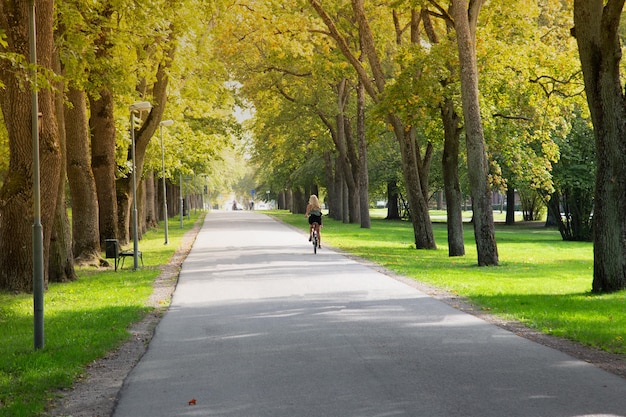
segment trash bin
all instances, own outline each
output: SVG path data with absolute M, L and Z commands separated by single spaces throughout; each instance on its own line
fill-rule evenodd
M 117 259 L 119 256 L 119 247 L 118 240 L 116 239 L 106 239 L 105 242 L 105 250 L 106 258 L 109 259 Z

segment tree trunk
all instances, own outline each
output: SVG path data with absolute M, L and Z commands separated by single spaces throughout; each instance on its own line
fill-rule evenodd
M 138 199 L 137 205 L 138 215 L 138 235 L 140 239 L 147 231 L 147 184 L 145 179 L 140 180 L 138 183 L 137 195 Z M 195 206 L 193 205 L 194 195 L 193 194 L 189 194 L 187 198 L 189 210 L 190 210 Z M 190 211 L 188 211 L 188 216 L 190 215 Z
M 60 182 L 59 191 L 60 191 L 51 239 L 50 247 L 49 278 L 49 282 L 66 282 L 78 279 L 74 266 L 74 262 L 72 248 L 72 242 L 70 230 L 70 223 L 67 214 L 67 205 L 63 197 L 65 189 L 65 182 Z
M 345 175 L 341 177 L 344 179 L 341 184 L 342 196 L 342 219 L 343 223 L 349 223 L 349 214 L 350 208 L 349 210 L 350 195 L 349 188 L 345 180 Z
M 117 167 L 115 159 L 116 139 L 115 121 L 113 112 L 114 108 L 113 97 L 111 91 L 105 88 L 100 91 L 97 99 L 90 96 L 90 107 L 91 111 L 89 123 L 92 134 L 91 141 L 91 166 L 95 182 L 98 203 L 99 229 L 100 244 L 103 246 L 105 239 L 118 239 L 118 215 L 116 183 L 116 171 Z
M 325 169 L 325 173 L 327 185 L 327 197 L 328 216 L 336 220 L 342 220 L 343 215 L 342 190 L 342 179 L 344 174 L 344 170 L 341 166 L 341 156 L 334 157 L 329 151 L 325 151 L 323 155 Z M 335 118 L 335 124 L 331 123 L 323 114 L 319 114 L 321 120 L 327 127 L 335 144 L 335 148 L 339 153 L 338 138 L 343 135 L 343 126 L 338 126 L 339 117 Z
M 559 211 L 560 205 L 560 195 L 558 191 L 551 194 L 546 202 L 547 212 L 546 220 L 544 226 L 545 228 L 552 227 L 557 227 L 561 232 L 561 225 L 563 222 Z
M 559 193 L 555 191 L 551 196 L 547 203 L 548 211 L 548 218 L 552 218 L 552 222 L 556 225 L 561 235 L 563 240 L 570 240 L 571 234 L 571 230 L 567 226 L 563 220 L 561 213 L 561 199 Z
M 285 209 L 286 205 L 286 194 L 285 190 L 280 190 L 282 191 L 279 191 L 277 199 L 278 209 Z
M 147 228 L 152 228 L 156 227 L 158 223 L 157 210 L 156 211 L 157 203 L 157 194 L 155 186 L 159 181 L 155 181 L 154 172 L 150 171 L 152 172 L 147 173 L 146 178 L 144 182 L 146 197 L 145 217 L 145 221 Z M 197 201 L 196 206 L 197 208 Z
M 72 248 L 72 233 L 67 211 L 67 205 L 65 196 L 66 174 L 66 165 L 65 158 L 61 157 L 61 162 L 60 179 L 58 189 L 57 209 L 56 210 L 50 246 L 49 277 L 49 282 L 66 282 L 78 279 L 74 267 L 74 262 Z M 58 123 L 60 147 L 62 151 L 62 155 L 67 155 L 67 151 L 64 108 L 64 96 L 60 92 L 64 91 L 64 82 L 57 82 L 56 87 L 58 92 L 55 96 L 55 110 Z M 61 74 L 61 66 L 59 60 L 58 53 L 55 53 L 54 60 L 54 65 L 55 73 Z
M 454 104 L 452 100 L 445 98 L 441 108 L 442 119 L 444 127 L 444 148 L 442 165 L 447 209 L 448 248 L 449 256 L 463 256 L 465 253 L 462 214 L 462 195 L 460 189 L 460 184 L 458 168 L 459 144 L 461 129 L 459 125 L 459 119 L 458 115 L 454 109 Z
M 592 221 L 590 217 L 593 213 L 593 201 L 585 190 L 574 189 L 570 189 L 565 191 L 567 213 L 572 233 L 571 240 L 580 241 L 592 241 L 592 231 L 593 233 Z
M 127 178 L 120 178 L 116 180 L 117 215 L 117 224 L 118 228 L 116 234 L 121 245 L 127 245 L 131 239 L 131 219 L 132 193 L 131 189 L 132 183 L 130 176 L 133 174 L 129 173 Z
M 155 214 L 157 222 L 165 219 L 166 214 L 163 209 L 163 204 L 165 197 L 163 191 L 165 184 L 163 183 L 167 180 L 164 178 L 157 179 L 155 176 L 154 183 L 154 189 L 155 197 L 154 195 L 155 203 Z
M 357 129 L 358 157 L 359 161 L 358 180 L 360 216 L 361 228 L 370 228 L 371 224 L 369 210 L 369 179 L 368 174 L 367 145 L 365 119 L 365 91 L 362 83 L 358 81 L 357 88 Z
M 473 2 L 468 10 L 468 0 L 453 0 L 451 8 L 455 25 L 460 65 L 461 94 L 462 98 L 465 128 L 469 179 L 473 204 L 473 217 L 474 231 L 478 257 L 478 266 L 498 265 L 498 254 L 496 242 L 490 188 L 488 180 L 488 167 L 480 112 L 478 82 L 478 73 L 476 60 L 475 35 L 478 13 L 483 0 Z
M 410 206 L 416 249 L 437 249 L 432 230 L 427 201 L 427 195 L 429 152 L 422 162 L 419 147 L 417 143 L 414 128 L 405 126 L 396 115 L 391 114 L 387 117 L 393 127 L 396 137 L 400 144 L 403 166 L 403 172 Z M 368 92 L 375 100 L 379 97 L 374 92 L 383 93 L 385 86 L 385 75 L 376 49 L 373 35 L 364 10 L 364 0 L 352 0 L 352 4 L 359 30 L 361 48 L 370 65 L 372 72 L 376 89 L 374 90 L 369 77 L 365 77 L 361 68 L 353 63 L 359 74 L 359 78 Z
M 619 26 L 624 0 L 574 0 L 574 15 L 575 31 L 583 73 L 586 93 L 593 124 L 596 146 L 597 168 L 593 220 L 594 252 L 594 271 L 592 292 L 610 292 L 626 289 L 626 111 L 620 73 L 621 49 Z
M 348 189 L 348 197 L 344 204 L 344 208 L 347 209 L 342 216 L 344 222 L 357 222 L 358 200 L 358 183 L 355 179 L 354 174 L 355 165 L 354 154 L 354 147 L 352 144 L 351 130 L 349 120 L 345 113 L 349 96 L 347 79 L 343 78 L 338 84 L 336 89 L 337 97 L 336 134 L 331 134 L 338 152 L 339 166 L 342 172 L 344 181 Z
M 293 191 L 293 204 L 292 213 L 297 214 L 304 214 L 306 210 L 306 205 L 308 201 L 308 196 L 305 196 L 302 189 L 300 187 L 296 187 Z
M 31 93 L 26 80 L 30 79 L 29 74 L 17 72 L 15 67 L 7 68 L 9 61 L 3 59 L 0 63 L 0 79 L 4 86 L 0 91 L 0 101 L 9 139 L 9 168 L 0 192 L 0 246 L 0 288 L 8 290 L 31 291 L 33 287 L 33 170 L 33 151 L 31 129 Z M 39 142 L 41 222 L 43 232 L 43 258 L 44 286 L 47 286 L 50 240 L 57 199 L 62 154 L 60 149 L 53 92 L 42 88 L 38 95 L 40 117 Z M 25 1 L 5 1 L 0 2 L 0 30 L 6 35 L 5 40 L 8 45 L 6 49 L 22 56 L 28 61 L 29 51 L 28 28 L 29 4 Z M 52 1 L 38 1 L 36 17 L 37 39 L 37 64 L 52 71 L 53 41 L 53 23 L 54 13 Z
M 401 218 L 399 208 L 399 197 L 397 184 L 394 180 L 393 182 L 387 182 L 387 213 L 386 220 L 400 220 Z
M 336 188 L 335 177 L 333 159 L 329 151 L 325 151 L 323 155 L 325 170 L 327 197 L 326 202 L 328 210 L 328 216 L 335 219 L 335 214 L 338 210 L 337 204 L 338 200 L 337 192 Z
M 81 264 L 91 264 L 100 265 L 100 236 L 98 220 L 98 205 L 95 181 L 91 168 L 91 163 L 89 155 L 89 138 L 86 102 L 86 94 L 81 90 L 71 86 L 68 92 L 68 100 L 71 105 L 65 109 L 67 138 L 67 151 L 66 155 L 68 180 L 72 202 L 72 210 L 73 252 L 77 262 Z
M 291 189 L 287 189 L 286 191 L 285 189 L 285 204 L 286 202 L 284 209 L 291 211 L 293 210 L 293 204 L 294 206 L 293 199 L 293 193 Z
M 334 186 L 336 191 L 336 198 L 337 196 L 336 206 L 337 210 L 333 219 L 344 222 L 347 222 L 347 210 L 344 210 L 344 207 L 347 203 L 344 198 L 344 174 L 339 157 L 335 158 L 335 182 Z
M 389 116 L 390 122 L 394 128 L 395 134 L 399 141 L 402 157 L 403 171 L 404 179 L 407 191 L 407 197 L 409 202 L 410 216 L 413 227 L 415 245 L 417 249 L 436 249 L 436 245 L 432 228 L 432 224 L 430 218 L 428 205 L 422 185 L 423 182 L 420 176 L 417 157 L 415 134 L 413 128 L 406 129 L 400 120 L 394 116 Z
M 360 162 L 358 158 L 358 153 L 357 148 L 355 145 L 350 119 L 344 115 L 345 128 L 344 132 L 347 156 L 346 163 L 346 184 L 348 186 L 349 218 L 349 223 L 360 223 L 360 197 L 359 180 L 358 176 L 360 169 Z
M 516 194 L 515 189 L 512 185 L 509 185 L 506 192 L 507 209 L 506 210 L 506 219 L 505 221 L 506 225 L 515 225 L 515 198 Z

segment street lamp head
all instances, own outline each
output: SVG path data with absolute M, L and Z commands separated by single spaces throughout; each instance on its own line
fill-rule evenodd
M 172 120 L 165 120 L 160 122 L 160 126 L 170 126 L 174 124 L 174 121 Z
M 135 111 L 139 111 L 148 110 L 152 108 L 152 106 L 150 102 L 146 101 L 143 101 L 134 103 L 129 107 L 131 112 Z

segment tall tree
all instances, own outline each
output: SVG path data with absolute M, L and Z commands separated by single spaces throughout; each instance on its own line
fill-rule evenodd
M 533 190 L 529 195 L 547 195 L 553 192 L 553 165 L 559 158 L 558 140 L 566 135 L 571 126 L 570 122 L 574 104 L 581 100 L 582 78 L 575 42 L 569 35 L 572 15 L 572 6 L 559 1 L 536 2 L 512 1 L 510 2 L 490 3 L 481 10 L 480 47 L 478 58 L 481 75 L 480 80 L 483 123 L 488 150 L 492 188 L 499 191 L 506 189 L 511 203 L 507 205 L 507 224 L 514 223 L 514 212 L 513 195 L 516 189 Z M 508 24 L 512 20 L 520 23 L 514 25 Z
M 498 254 L 495 233 L 491 195 L 491 190 L 488 180 L 488 165 L 480 109 L 478 83 L 478 72 L 476 58 L 476 31 L 479 12 L 484 0 L 452 0 L 451 7 L 451 13 L 455 26 L 460 65 L 461 94 L 462 98 L 467 151 L 468 169 L 472 198 L 474 232 L 479 266 L 498 265 Z
M 67 166 L 67 174 L 72 202 L 72 209 L 73 251 L 75 259 L 79 263 L 100 265 L 100 236 L 98 224 L 98 210 L 95 180 L 91 168 L 87 111 L 87 98 L 84 91 L 72 86 L 68 92 L 68 102 L 71 106 L 65 110 L 65 123 L 67 135 L 67 148 L 66 152 Z
M 584 78 L 586 95 L 594 128 L 597 166 L 593 221 L 594 251 L 594 272 L 592 288 L 593 292 L 610 292 L 626 288 L 626 115 L 625 98 L 620 68 L 622 49 L 619 34 L 620 21 L 624 5 L 624 0 L 574 0 L 574 34 L 577 40 Z
M 354 144 L 352 123 L 350 121 L 348 113 L 348 102 L 351 95 L 351 89 L 348 79 L 344 78 L 339 81 L 336 88 L 337 102 L 337 111 L 334 125 L 322 116 L 322 118 L 328 127 L 336 147 L 339 167 L 341 168 L 345 185 L 348 191 L 348 199 L 344 203 L 344 208 L 347 209 L 348 216 L 342 216 L 345 223 L 351 222 L 352 223 L 360 222 L 359 196 L 360 184 L 358 175 L 359 173 L 359 161 Z
M 93 51 L 93 56 L 86 75 L 90 87 L 88 92 L 89 108 L 89 119 L 91 154 L 91 168 L 95 181 L 98 206 L 98 224 L 100 245 L 104 245 L 106 239 L 118 239 L 117 204 L 115 183 L 117 167 L 116 158 L 115 99 L 113 89 L 116 85 L 115 76 L 119 71 L 114 58 L 116 42 L 114 23 L 116 19 L 116 9 L 111 1 L 102 1 L 92 7 L 81 7 L 79 2 L 77 8 L 81 10 L 85 23 L 80 28 L 92 28 L 92 40 L 93 48 L 84 48 L 79 49 L 80 54 L 74 53 L 67 55 L 71 58 L 77 55 L 84 57 L 86 53 Z M 68 31 L 70 35 L 76 33 Z M 71 14 L 66 11 L 66 16 Z M 68 28 L 76 27 L 67 25 Z
M 391 112 L 386 115 L 387 122 L 391 125 L 400 146 L 403 166 L 403 173 L 409 201 L 414 232 L 415 246 L 419 249 L 432 249 L 436 248 L 427 202 L 428 196 L 427 184 L 428 170 L 432 153 L 432 144 L 427 144 L 423 156 L 417 138 L 417 131 L 414 126 L 405 124 L 396 114 Z M 374 34 L 366 14 L 363 0 L 352 0 L 352 10 L 359 32 L 361 47 L 371 70 L 371 75 L 353 51 L 334 20 L 318 0 L 309 0 L 310 4 L 316 11 L 328 29 L 329 34 L 335 41 L 347 60 L 356 71 L 366 91 L 375 103 L 379 102 L 384 91 L 387 80 L 375 41 Z
M 447 211 L 448 250 L 449 256 L 461 256 L 465 255 L 465 251 L 463 231 L 462 208 L 462 195 L 460 187 L 459 168 L 460 137 L 461 133 L 460 118 L 455 109 L 454 104 L 451 98 L 446 98 L 440 105 L 441 116 L 444 128 L 444 148 L 442 157 L 443 159 L 442 164 Z
M 12 238 L 0 238 L 0 288 L 21 291 L 32 291 L 33 252 L 32 237 L 33 211 L 33 150 L 31 137 L 31 97 L 29 89 L 23 86 L 29 78 L 24 63 L 28 62 L 29 50 L 28 28 L 29 14 L 29 1 L 3 0 L 0 4 L 0 30 L 6 34 L 6 46 L 0 43 L 0 52 L 12 52 L 19 57 L 17 62 L 4 60 L 0 62 L 0 79 L 4 86 L 0 91 L 0 102 L 9 137 L 9 170 L 0 192 L 0 236 Z M 51 231 L 56 206 L 62 154 L 60 150 L 53 92 L 47 88 L 39 88 L 40 130 L 40 170 L 46 175 L 41 175 L 41 220 L 43 232 L 45 283 L 48 278 L 47 270 Z M 40 69 L 52 72 L 54 2 L 50 0 L 36 0 L 37 56 Z M 40 74 L 41 86 L 45 86 L 45 78 Z
M 366 96 L 363 84 L 359 81 L 356 86 L 357 100 L 357 125 L 358 163 L 358 171 L 357 175 L 359 183 L 359 199 L 360 219 L 361 227 L 366 228 L 371 228 L 369 208 L 369 194 L 368 159 L 366 134 L 365 107 Z
M 136 171 L 135 175 L 138 181 L 141 179 L 143 172 L 143 167 L 149 142 L 157 129 L 164 113 L 167 100 L 167 86 L 169 79 L 167 71 L 171 64 L 171 60 L 175 52 L 175 44 L 170 37 L 168 57 L 158 65 L 155 82 L 150 89 L 153 104 L 152 108 L 139 129 L 134 134 L 135 142 L 135 159 L 134 164 Z M 130 221 L 132 201 L 133 197 L 131 175 L 117 179 L 118 219 L 118 238 L 124 242 L 128 242 L 131 230 L 130 225 Z M 131 153 L 129 148 L 128 156 L 129 162 L 131 159 Z M 144 218 L 140 223 L 141 228 L 145 222 Z
M 462 195 L 460 186 L 459 165 L 460 139 L 462 130 L 460 117 L 456 109 L 454 97 L 449 86 L 454 84 L 457 79 L 454 75 L 455 69 L 450 59 L 445 64 L 447 71 L 444 76 L 440 77 L 439 82 L 444 88 L 444 93 L 438 104 L 444 135 L 444 147 L 442 157 L 442 165 L 443 181 L 446 205 L 448 256 L 465 256 L 463 219 L 462 218 Z M 420 13 L 424 28 L 430 42 L 434 44 L 441 44 L 441 38 L 436 32 L 435 28 L 430 18 L 430 11 L 425 9 Z M 448 20 L 445 26 L 447 35 L 452 30 L 451 25 Z
M 127 87 L 132 85 L 133 91 L 127 93 L 136 98 L 132 101 L 150 101 L 152 108 L 141 115 L 142 121 L 134 133 L 135 149 L 134 162 L 132 158 L 130 135 L 120 140 L 120 147 L 126 149 L 125 156 L 120 162 L 119 171 L 125 173 L 116 179 L 116 191 L 118 215 L 118 225 L 117 238 L 123 244 L 129 242 L 131 230 L 131 208 L 133 204 L 133 175 L 136 177 L 138 190 L 140 189 L 147 148 L 162 119 L 167 101 L 167 91 L 169 80 L 169 71 L 172 66 L 177 46 L 177 39 L 182 29 L 175 24 L 178 14 L 174 12 L 179 5 L 165 1 L 148 3 L 148 7 L 137 9 L 131 1 L 124 9 L 116 11 L 126 18 L 125 25 L 132 34 L 135 41 L 131 52 L 135 61 L 135 73 L 131 74 Z M 137 218 L 138 232 L 145 229 L 146 225 L 145 216 Z M 143 211 L 145 200 L 137 200 L 138 212 Z M 130 168 L 134 166 L 137 171 L 133 174 Z M 128 114 L 128 101 L 124 113 Z M 119 46 L 123 44 L 122 40 L 118 38 Z M 137 198 L 142 194 L 136 193 Z
M 581 241 L 592 241 L 593 199 L 596 168 L 595 146 L 592 127 L 588 118 L 583 116 L 579 108 L 573 115 L 571 123 L 572 127 L 570 132 L 564 139 L 559 141 L 559 146 L 561 157 L 559 162 L 555 164 L 553 172 L 555 187 L 555 191 L 550 197 L 548 204 L 549 209 L 564 240 Z
M 67 177 L 72 205 L 72 218 L 73 254 L 78 263 L 98 265 L 102 262 L 100 252 L 100 232 L 98 198 L 95 179 L 91 163 L 92 148 L 89 127 L 88 88 L 96 88 L 89 80 L 90 72 L 98 72 L 95 68 L 107 58 L 108 51 L 105 47 L 107 36 L 101 25 L 108 15 L 107 9 L 85 7 L 82 1 L 65 0 L 57 4 L 56 37 L 64 79 L 67 87 L 66 109 L 62 113 L 65 136 L 67 145 L 64 152 L 67 169 Z M 101 175 L 100 181 L 108 179 L 107 175 Z M 95 150 L 99 149 L 96 142 Z M 109 235 L 110 239 L 116 235 Z
M 74 280 L 78 278 L 74 265 L 74 258 L 72 250 L 72 236 L 65 195 L 66 183 L 66 169 L 65 158 L 61 158 L 61 171 L 58 191 L 57 208 L 55 214 L 54 226 L 51 239 L 49 270 L 49 282 L 64 282 Z M 65 84 L 60 77 L 55 83 L 57 93 L 55 95 L 55 104 L 59 130 L 59 140 L 62 153 L 66 154 L 67 145 L 65 140 L 66 136 L 64 120 L 64 95 L 62 94 Z M 57 51 L 54 58 L 53 63 L 55 73 L 60 74 L 62 73 L 59 56 Z
M 453 25 L 450 19 L 431 19 L 431 16 L 445 16 L 430 7 L 423 8 L 420 12 L 412 9 L 410 18 L 411 38 L 411 45 L 403 47 L 406 51 L 402 54 L 402 71 L 395 84 L 386 95 L 386 99 L 393 108 L 402 110 L 406 119 L 413 120 L 420 124 L 427 137 L 434 143 L 441 142 L 435 139 L 443 134 L 443 150 L 442 160 L 443 186 L 446 198 L 446 209 L 448 236 L 448 256 L 461 256 L 465 254 L 462 214 L 462 196 L 460 186 L 459 164 L 460 140 L 462 129 L 462 120 L 457 112 L 458 94 L 458 76 L 456 63 L 457 59 L 450 34 Z M 420 30 L 422 26 L 427 37 L 422 41 L 428 43 L 429 48 L 417 47 L 421 42 Z M 400 22 L 401 15 L 394 9 L 394 17 Z M 398 22 L 397 27 L 403 26 Z M 399 33 L 398 40 L 402 39 Z
M 89 95 L 90 111 L 89 125 L 91 132 L 91 165 L 96 185 L 99 221 L 98 226 L 100 234 L 99 238 L 101 245 L 108 239 L 114 239 L 118 237 L 117 203 L 115 182 L 116 178 L 116 136 L 114 112 L 114 100 L 112 91 L 105 85 L 97 92 Z

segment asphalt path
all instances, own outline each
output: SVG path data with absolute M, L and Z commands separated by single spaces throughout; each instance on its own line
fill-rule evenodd
M 118 398 L 114 417 L 205 416 L 244 417 L 376 417 L 406 416 L 441 417 L 557 417 L 626 416 L 626 380 L 564 354 L 528 340 L 451 307 L 405 284 L 324 247 L 315 256 L 305 235 L 258 212 L 210 212 L 182 269 L 172 304 L 157 327 L 148 350 L 126 380 Z

